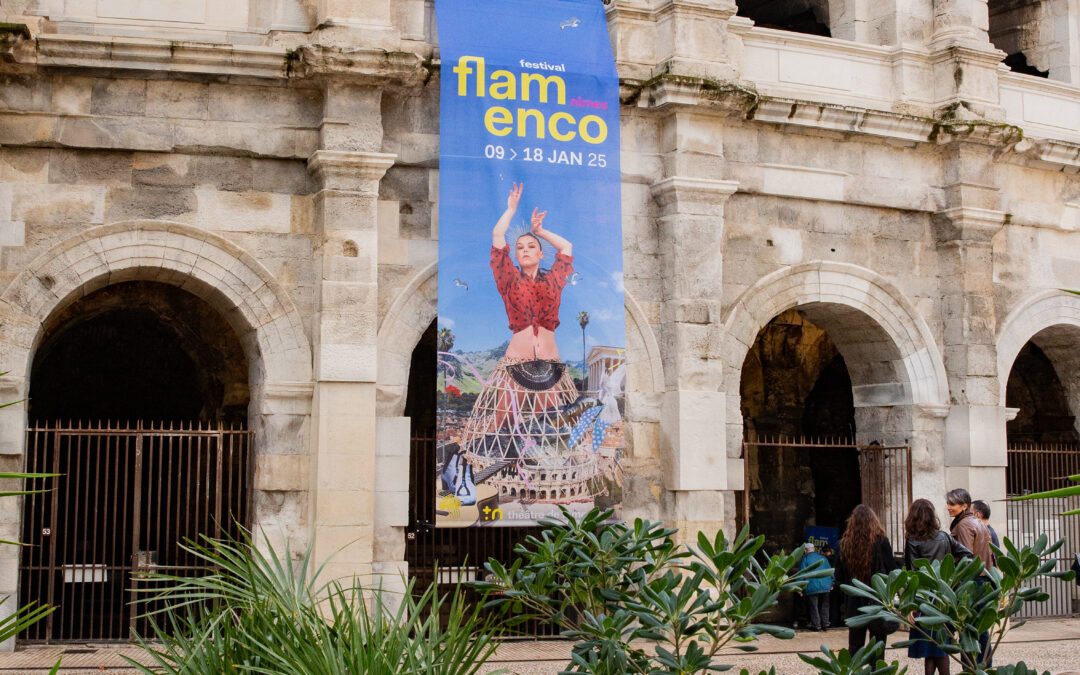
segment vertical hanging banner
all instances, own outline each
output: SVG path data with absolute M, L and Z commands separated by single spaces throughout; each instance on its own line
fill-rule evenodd
M 441 104 L 439 218 L 438 410 L 436 525 L 441 527 L 533 525 L 540 518 L 560 516 L 559 506 L 582 512 L 597 506 L 619 510 L 622 494 L 623 416 L 625 343 L 619 153 L 619 88 L 601 0 L 438 0 L 436 6 L 441 58 Z

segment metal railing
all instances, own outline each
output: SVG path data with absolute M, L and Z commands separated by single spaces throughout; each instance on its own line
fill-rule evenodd
M 57 478 L 27 479 L 25 489 L 42 491 L 24 498 L 20 576 L 20 603 L 36 600 L 58 607 L 54 614 L 23 632 L 19 639 L 28 642 L 84 641 L 122 641 L 147 628 L 141 609 L 131 604 L 146 587 L 145 578 L 154 571 L 178 575 L 201 574 L 207 569 L 198 558 L 182 548 L 183 541 L 239 534 L 238 525 L 251 526 L 252 433 L 242 428 L 178 423 L 131 426 L 106 422 L 60 422 L 27 428 L 26 472 L 58 474 Z

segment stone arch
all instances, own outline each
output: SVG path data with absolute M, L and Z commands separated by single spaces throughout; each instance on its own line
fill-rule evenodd
M 998 330 L 997 345 L 997 355 L 1000 399 L 1003 403 L 1009 375 L 1017 356 L 1026 343 L 1042 333 L 1048 339 L 1044 341 L 1052 352 L 1070 342 L 1075 347 L 1080 336 L 1080 296 L 1056 289 L 1035 292 L 1023 300 L 1009 312 Z M 1057 361 L 1053 354 L 1048 354 L 1051 359 Z
M 858 441 L 906 444 L 912 447 L 914 496 L 941 493 L 940 467 L 944 460 L 944 420 L 949 404 L 948 382 L 942 358 L 928 326 L 912 304 L 895 286 L 873 271 L 849 263 L 811 262 L 780 270 L 766 276 L 744 292 L 724 317 L 723 347 L 726 400 L 726 440 L 729 459 L 729 485 L 736 489 L 743 489 L 741 449 L 744 434 L 739 392 L 743 362 L 761 329 L 782 312 L 796 308 L 814 323 L 827 331 L 845 361 L 852 384 Z
M 432 263 L 418 271 L 400 291 L 380 322 L 378 333 L 378 416 L 383 417 L 398 417 L 404 413 L 412 351 L 429 325 L 437 316 L 437 263 Z M 631 381 L 636 392 L 645 393 L 661 391 L 664 380 L 659 344 L 640 306 L 628 291 L 624 295 L 627 317 L 628 351 Z
M 43 324 L 56 312 L 86 294 L 120 281 L 145 280 L 174 284 L 204 299 L 228 320 L 244 344 L 252 366 L 252 385 L 270 389 L 310 384 L 312 374 L 311 350 L 299 313 L 283 288 L 265 267 L 238 246 L 215 234 L 182 224 L 153 221 L 127 221 L 96 227 L 63 241 L 33 260 L 0 295 L 0 314 L 4 328 L 0 369 L 25 379 Z
M 742 364 L 759 331 L 774 317 L 786 310 L 799 309 L 824 328 L 842 328 L 830 331 L 850 370 L 854 384 L 864 403 L 913 404 L 928 406 L 946 406 L 949 400 L 948 386 L 944 363 L 929 327 L 910 301 L 893 285 L 875 272 L 852 264 L 828 262 L 812 262 L 783 269 L 766 276 L 744 292 L 728 311 L 724 321 L 725 382 L 727 389 L 737 391 Z
M 1056 289 L 1033 293 L 1021 301 L 1003 320 L 998 332 L 997 343 L 997 366 L 1000 401 L 1005 406 L 1008 381 L 1018 355 L 1028 342 L 1034 343 L 1050 360 L 1064 389 L 1068 404 L 1074 416 L 1080 418 L 1080 337 L 1080 296 Z

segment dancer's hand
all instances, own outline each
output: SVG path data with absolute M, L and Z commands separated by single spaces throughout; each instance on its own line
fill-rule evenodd
M 547 211 L 539 211 L 535 207 L 531 217 L 531 232 L 538 237 L 544 236 L 545 232 L 543 225 L 543 221 L 547 214 Z
M 507 200 L 507 211 L 511 213 L 516 212 L 520 201 L 524 186 L 523 183 L 512 183 L 513 186 L 509 193 Z

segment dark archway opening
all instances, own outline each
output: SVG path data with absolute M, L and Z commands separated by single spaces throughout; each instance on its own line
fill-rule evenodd
M 249 396 L 247 358 L 235 333 L 221 315 L 203 300 L 172 285 L 148 282 L 128 282 L 110 286 L 81 298 L 50 319 L 33 362 L 30 385 L 29 412 L 31 421 L 64 420 L 110 420 L 121 423 L 152 422 L 221 422 L 238 425 L 246 422 Z
M 1007 435 L 1010 444 L 1023 443 L 1041 444 L 1048 443 L 1076 443 L 1080 440 L 1075 427 L 1075 417 L 1071 410 L 1066 393 L 1053 362 L 1039 346 L 1029 341 L 1020 351 L 1010 372 L 1006 388 L 1006 406 L 1018 409 L 1016 417 L 1007 423 Z
M 830 37 L 828 5 L 826 3 L 807 0 L 741 0 L 738 4 L 737 15 L 752 19 L 756 26 L 806 34 Z
M 144 608 L 132 605 L 141 579 L 154 570 L 184 575 L 202 573 L 204 562 L 180 547 L 185 540 L 239 535 L 237 523 L 250 527 L 253 452 L 246 426 L 249 397 L 247 358 L 235 332 L 220 314 L 201 299 L 177 287 L 161 283 L 132 281 L 109 286 L 82 297 L 49 318 L 31 368 L 26 466 L 29 471 L 58 474 L 57 478 L 40 479 L 32 486 L 49 492 L 24 499 L 21 541 L 31 544 L 23 549 L 20 570 L 20 601 L 48 602 L 59 607 L 54 615 L 20 635 L 28 641 L 101 641 L 129 639 L 132 630 L 147 631 Z
M 742 371 L 741 404 L 747 440 L 761 440 L 777 436 L 816 443 L 832 440 L 849 442 L 854 437 L 855 421 L 851 381 L 843 359 L 826 332 L 794 309 L 777 316 L 759 334 L 745 360 Z M 749 523 L 753 533 L 765 535 L 768 550 L 791 550 L 805 540 L 807 526 L 839 527 L 861 498 L 858 452 L 850 448 L 816 448 L 795 446 L 770 446 L 746 458 L 750 495 Z
M 1050 33 L 1041 23 L 1052 20 L 1044 10 L 1042 3 L 1025 0 L 988 0 L 988 32 L 992 45 L 1007 54 L 1004 63 L 1013 72 L 1045 78 L 1049 78 L 1049 68 L 1046 62 L 1053 45 L 1044 43 L 1044 36 Z

